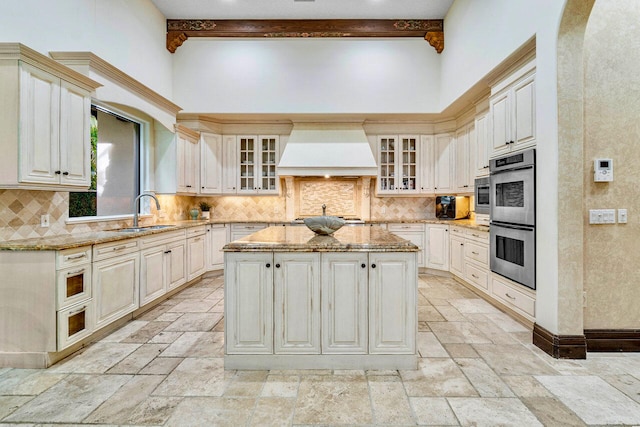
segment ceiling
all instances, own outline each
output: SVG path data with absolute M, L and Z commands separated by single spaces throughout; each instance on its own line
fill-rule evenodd
M 454 0 L 151 0 L 167 19 L 275 19 L 419 19 L 443 19 Z

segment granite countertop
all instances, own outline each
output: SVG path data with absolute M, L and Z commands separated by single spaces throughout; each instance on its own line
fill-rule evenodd
M 288 221 L 244 221 L 224 219 L 213 219 L 209 220 L 184 220 L 171 222 L 172 227 L 157 229 L 149 229 L 144 231 L 133 233 L 114 230 L 69 234 L 5 241 L 0 243 L 0 251 L 61 250 L 141 237 L 180 229 L 209 224 L 232 224 L 236 223 L 251 224 L 263 224 L 267 223 L 280 225 L 279 229 L 295 227 L 281 227 L 292 223 Z M 364 224 L 373 225 L 391 223 L 417 223 L 454 225 L 481 231 L 489 231 L 489 226 L 477 224 L 472 220 L 449 220 L 427 219 L 405 220 L 385 219 L 383 220 L 367 220 Z M 356 228 L 370 229 L 373 227 L 345 227 L 338 231 Z M 306 230 L 313 234 L 302 225 L 301 229 Z M 153 224 L 162 225 L 163 223 Z
M 206 225 L 208 221 L 190 221 L 178 221 L 171 223 L 171 227 L 156 229 L 150 229 L 138 232 L 124 232 L 115 230 L 80 233 L 15 240 L 0 242 L 0 251 L 31 251 L 54 250 L 61 250 L 110 242 L 129 239 L 188 228 L 201 225 Z M 163 225 L 159 223 L 153 225 Z
M 414 244 L 395 235 L 379 227 L 345 226 L 330 235 L 318 235 L 303 226 L 272 226 L 227 244 L 223 249 L 228 252 L 298 251 L 307 252 L 347 252 L 356 251 L 379 252 L 418 252 L 418 247 Z

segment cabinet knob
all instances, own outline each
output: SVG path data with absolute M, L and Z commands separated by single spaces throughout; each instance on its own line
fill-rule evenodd
M 510 143 L 511 142 L 507 141 L 506 140 L 505 145 L 509 145 Z
M 371 263 L 371 268 L 375 268 L 374 269 L 376 268 L 376 264 L 374 262 L 372 265 Z
M 168 254 L 172 252 L 171 250 L 168 250 L 163 253 Z
M 280 264 L 278 263 L 276 263 L 275 266 L 276 268 L 280 268 Z
M 366 268 L 366 264 L 362 263 L 361 266 L 361 268 Z
M 270 268 L 271 266 L 270 262 L 269 264 L 268 262 L 266 265 L 266 268 Z
M 54 173 L 58 175 L 61 174 L 61 171 L 59 170 L 55 171 Z
M 69 175 L 69 172 L 66 171 L 61 174 L 66 176 Z

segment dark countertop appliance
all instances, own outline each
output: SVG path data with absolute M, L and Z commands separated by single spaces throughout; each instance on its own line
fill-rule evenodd
M 436 217 L 439 219 L 461 219 L 469 217 L 469 197 L 443 196 L 436 196 Z

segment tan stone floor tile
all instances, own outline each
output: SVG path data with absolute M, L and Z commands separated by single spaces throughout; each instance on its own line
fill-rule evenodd
M 471 344 L 455 343 L 448 343 L 443 345 L 450 357 L 455 358 L 478 358 L 480 357 Z
M 108 370 L 107 373 L 112 374 L 136 374 L 160 354 L 164 349 L 168 347 L 168 344 L 144 344 Z
M 409 397 L 410 404 L 416 417 L 418 425 L 441 426 L 459 425 L 456 417 L 445 398 L 439 397 Z
M 558 399 L 549 397 L 528 397 L 521 399 L 524 404 L 538 419 L 545 427 L 586 427 L 585 423 L 563 404 Z
M 172 323 L 168 321 L 150 321 L 148 324 L 139 329 L 128 337 L 119 342 L 128 343 L 146 343 Z
M 105 343 L 111 342 L 112 343 L 119 342 L 129 337 L 129 336 L 148 324 L 148 321 L 144 321 L 139 319 L 131 321 L 123 326 L 119 329 L 113 332 L 99 341 Z
M 131 379 L 130 375 L 85 375 L 71 374 L 43 393 L 23 405 L 3 420 L 7 422 L 43 422 L 76 423 L 80 422 Z
M 164 376 L 152 376 L 135 376 L 118 390 L 87 417 L 83 420 L 88 423 L 119 424 L 127 424 L 130 413 L 140 404 L 147 399 L 153 390 L 164 380 Z
M 473 344 L 474 348 L 493 370 L 499 375 L 558 375 L 559 373 L 543 360 L 529 351 L 522 345 Z
M 366 371 L 362 370 L 358 370 L 346 369 L 344 370 L 333 370 L 333 375 L 345 375 L 360 376 L 364 376 Z
M 233 375 L 225 373 L 222 359 L 196 358 L 186 358 L 176 367 L 156 389 L 152 394 L 155 396 L 222 396 L 230 380 L 229 377 Z
M 178 397 L 161 397 L 153 396 L 146 399 L 140 404 L 128 415 L 126 424 L 131 425 L 163 425 L 172 415 L 174 411 L 184 398 Z
M 57 374 L 41 369 L 13 369 L 0 377 L 0 395 L 37 395 L 43 392 L 63 379 L 68 374 L 62 373 Z
M 462 358 L 454 360 L 481 397 L 516 397 L 510 389 L 498 375 L 480 358 Z
M 367 370 L 366 373 L 367 376 L 398 376 L 400 375 L 398 371 L 396 370 Z
M 501 377 L 502 379 L 518 397 L 524 398 L 525 397 L 551 397 L 552 395 L 536 378 L 530 375 L 518 375 L 514 376 L 506 375 Z
M 215 302 L 209 300 L 191 299 L 184 299 L 174 306 L 169 309 L 168 312 L 193 313 L 201 313 L 209 311 L 215 304 Z
M 258 401 L 249 425 L 257 427 L 268 426 L 287 426 L 291 425 L 293 418 L 296 401 L 296 398 L 272 397 L 261 397 Z
M 96 374 L 105 372 L 140 347 L 142 344 L 110 342 L 100 341 L 91 345 L 81 353 L 74 355 L 49 369 L 48 372 L 63 373 L 63 372 L 74 373 Z
M 269 371 L 238 371 L 229 383 L 224 393 L 224 397 L 255 397 L 260 396 Z
M 252 398 L 226 397 L 190 397 L 184 399 L 175 409 L 172 415 L 166 423 L 167 426 L 178 427 L 186 427 L 190 426 L 199 427 L 205 426 L 228 427 L 246 426 L 254 410 L 256 403 L 256 399 Z
M 426 306 L 418 306 L 418 321 L 437 322 L 441 322 L 446 320 L 438 311 L 435 307 L 430 305 Z
M 485 335 L 471 322 L 430 322 L 429 325 L 436 336 L 441 343 L 468 343 L 466 344 L 475 343 L 492 343 L 492 341 Z
M 161 322 L 167 321 L 172 322 L 173 322 L 179 318 L 183 315 L 183 313 L 171 312 L 165 312 L 157 317 L 154 321 Z
M 147 311 L 138 317 L 137 316 L 136 320 L 149 321 L 153 321 L 160 320 L 160 317 L 164 314 L 170 309 L 172 305 L 161 304 Z
M 167 327 L 166 327 L 164 331 L 171 332 L 171 331 L 194 332 L 202 331 L 203 332 L 209 331 L 222 319 L 223 313 L 204 313 L 186 313 Z
M 182 362 L 183 358 L 172 358 L 158 357 L 153 360 L 138 373 L 141 375 L 167 375 L 172 372 L 174 368 Z
M 22 406 L 33 398 L 33 396 L 0 396 L 0 420 L 12 413 L 20 407 Z
M 328 375 L 332 375 L 333 371 L 329 369 L 300 369 L 296 370 L 270 370 L 268 374 L 279 375 L 292 375 L 309 376 Z
M 375 424 L 414 424 L 412 413 L 408 398 L 404 388 L 400 377 L 396 376 L 369 376 L 368 380 L 371 403 L 373 408 L 374 420 Z
M 463 315 L 454 307 L 450 305 L 442 306 L 435 307 L 436 309 L 446 321 L 465 321 L 468 319 Z
M 148 343 L 153 344 L 170 344 L 177 340 L 184 332 L 170 332 L 162 331 L 148 341 Z
M 267 377 L 261 392 L 261 397 L 283 397 L 292 398 L 297 397 L 300 377 L 296 375 L 285 375 L 269 374 Z
M 453 360 L 448 358 L 437 359 L 431 358 L 429 359 L 419 359 L 419 370 L 401 370 L 400 372 L 407 394 L 413 397 L 475 396 L 479 395 Z
M 531 427 L 544 427 L 538 420 L 521 401 L 516 398 L 447 398 L 448 401 L 460 423 L 461 426 L 485 427 L 506 426 Z
M 215 290 L 208 286 L 206 287 L 198 287 L 192 286 L 182 291 L 174 296 L 173 298 L 180 299 L 205 299 L 211 295 Z
M 417 344 L 418 350 L 420 357 L 424 358 L 433 357 L 448 357 L 448 354 L 444 348 L 440 343 L 432 332 L 418 332 L 417 337 Z
M 294 416 L 294 424 L 324 424 L 328 425 L 341 424 L 371 424 L 373 419 L 366 377 L 356 376 L 334 376 L 317 375 L 313 376 L 302 376 Z
M 602 377 L 605 381 L 631 398 L 640 404 L 640 378 L 635 377 L 631 375 L 625 374 L 626 375 L 606 376 Z M 638 377 L 640 377 L 640 370 L 638 373 Z

